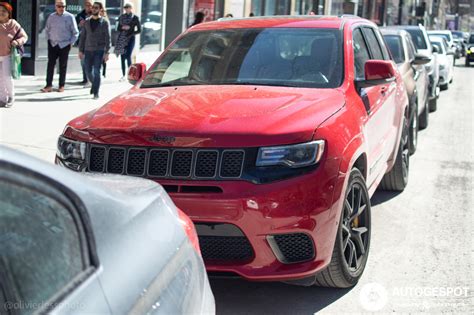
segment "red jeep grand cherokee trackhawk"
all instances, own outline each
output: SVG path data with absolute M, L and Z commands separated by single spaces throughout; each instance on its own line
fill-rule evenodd
M 274 17 L 216 21 L 195 26 L 179 36 L 147 71 L 142 63 L 130 68 L 129 79 L 136 86 L 102 107 L 77 118 L 68 124 L 58 142 L 57 163 L 77 171 L 120 174 L 150 178 L 162 184 L 176 204 L 190 216 L 196 225 L 204 260 L 209 271 L 233 273 L 252 280 L 278 280 L 307 285 L 313 284 L 336 287 L 348 287 L 355 284 L 363 272 L 368 256 L 371 229 L 370 199 L 380 182 L 384 189 L 403 190 L 407 182 L 409 159 L 407 137 L 407 96 L 400 77 L 376 26 L 365 19 L 305 16 L 301 17 Z

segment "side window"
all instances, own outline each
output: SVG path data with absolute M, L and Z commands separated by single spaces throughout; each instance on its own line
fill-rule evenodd
M 409 37 L 405 37 L 405 41 L 408 49 L 408 56 L 409 60 L 413 60 L 415 59 L 416 49 L 413 44 L 411 39 Z
M 0 268 L 6 279 L 6 289 L 14 300 L 31 305 L 42 305 L 58 293 L 76 277 L 88 267 L 89 258 L 85 256 L 79 230 L 77 226 L 77 220 L 63 204 L 48 196 L 23 186 L 18 185 L 0 178 Z M 35 311 L 35 309 L 24 309 L 19 312 L 23 314 Z
M 368 45 L 369 45 L 372 57 L 371 59 L 380 60 L 384 60 L 384 57 L 381 50 L 379 41 L 378 41 L 373 29 L 368 27 L 364 27 L 363 30 L 364 35 L 367 40 Z
M 358 28 L 353 31 L 353 43 L 354 55 L 355 75 L 356 79 L 365 79 L 365 65 L 366 61 L 370 59 L 368 48 L 362 34 L 361 30 Z

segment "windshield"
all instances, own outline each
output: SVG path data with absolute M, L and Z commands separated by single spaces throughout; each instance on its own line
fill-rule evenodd
M 453 31 L 451 32 L 453 36 L 455 39 L 459 39 L 462 40 L 463 38 L 463 34 L 464 33 L 460 32 Z
M 438 48 L 439 52 L 440 53 L 444 54 L 444 50 L 443 45 L 439 42 L 431 42 L 432 45 Z
M 449 42 L 451 38 L 450 37 L 448 34 L 440 33 L 430 33 L 429 35 L 440 37 L 444 38 L 445 39 Z
M 262 29 L 236 29 L 190 32 L 181 38 L 162 56 L 161 61 L 153 66 L 145 77 L 141 87 L 152 87 L 186 85 L 205 84 L 209 85 L 232 84 L 266 85 L 300 87 L 334 88 L 342 84 L 343 72 L 343 58 L 341 34 L 340 30 L 332 29 L 277 28 Z
M 412 37 L 414 43 L 417 49 L 417 50 L 424 49 L 428 49 L 427 44 L 423 35 L 423 32 L 419 29 L 406 29 L 406 30 Z
M 386 42 L 392 55 L 393 59 L 397 64 L 402 63 L 404 62 L 405 58 L 405 57 L 401 40 L 401 36 L 391 35 L 384 35 L 385 42 Z

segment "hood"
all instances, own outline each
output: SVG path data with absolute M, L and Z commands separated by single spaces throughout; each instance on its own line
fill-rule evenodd
M 229 147 L 256 146 L 295 143 L 303 142 L 311 140 L 315 129 L 324 121 L 344 105 L 344 94 L 337 89 L 320 89 L 254 86 L 223 85 L 219 86 L 192 86 L 133 89 L 114 99 L 102 107 L 77 118 L 69 123 L 70 128 L 66 129 L 65 135 L 80 140 L 92 142 L 128 145 L 188 147 Z

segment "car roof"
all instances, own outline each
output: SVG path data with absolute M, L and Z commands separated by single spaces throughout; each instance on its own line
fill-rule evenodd
M 299 16 L 268 16 L 260 17 L 238 18 L 223 18 L 216 21 L 201 23 L 191 28 L 192 31 L 218 29 L 247 28 L 270 28 L 274 27 L 303 28 L 324 28 L 341 29 L 346 23 L 353 24 L 359 22 L 363 22 L 376 25 L 365 19 L 354 16 L 328 16 L 306 15 L 301 15 Z
M 427 32 L 430 34 L 447 34 L 452 35 L 451 31 L 447 30 L 428 30 Z
M 410 34 L 406 31 L 406 30 L 398 28 L 386 27 L 382 27 L 384 28 L 380 28 L 380 32 L 381 31 L 383 35 L 392 35 L 405 36 Z
M 436 36 L 431 36 L 429 37 L 430 41 L 441 42 L 446 41 L 446 39 L 442 37 Z

